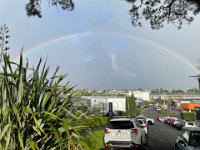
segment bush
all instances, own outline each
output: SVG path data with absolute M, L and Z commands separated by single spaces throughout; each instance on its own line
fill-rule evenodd
M 190 121 L 194 121 L 196 116 L 195 117 L 195 113 L 193 112 L 182 112 L 181 115 L 182 119 Z
M 109 117 L 86 117 L 84 120 L 85 125 L 86 125 L 93 129 L 100 127 L 102 127 L 108 124 L 108 123 L 110 119 Z
M 6 149 L 13 150 L 24 150 L 37 149 L 41 150 L 54 149 L 58 150 L 69 149 L 78 149 L 80 150 L 88 146 L 80 134 L 83 130 L 84 132 L 89 131 L 88 125 L 83 125 L 82 121 L 86 116 L 87 112 L 82 112 L 78 109 L 79 95 L 73 92 L 73 88 L 67 83 L 61 87 L 60 84 L 63 80 L 65 76 L 57 74 L 58 68 L 50 78 L 48 78 L 49 74 L 49 69 L 46 64 L 42 65 L 42 61 L 41 59 L 36 67 L 29 67 L 28 62 L 24 66 L 22 54 L 21 56 L 19 64 L 12 62 L 7 54 L 3 54 L 2 70 L 0 73 L 0 105 L 1 103 L 0 112 L 0 149 L 2 150 Z

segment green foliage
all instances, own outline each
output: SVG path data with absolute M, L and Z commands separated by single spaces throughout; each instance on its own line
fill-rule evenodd
M 184 93 L 184 91 L 179 89 L 177 90 L 172 90 L 172 93 Z
M 193 89 L 188 89 L 187 91 L 188 93 L 192 93 L 196 94 L 200 93 L 200 90 L 196 88 L 191 88 Z
M 108 124 L 108 123 L 110 119 L 109 117 L 88 117 L 84 118 L 84 121 L 83 121 L 85 125 L 86 125 L 92 129 L 99 128 L 97 127 L 102 127 Z
M 9 30 L 7 26 L 5 25 L 7 24 L 4 24 L 0 26 L 0 52 L 1 50 L 0 55 L 0 63 L 2 61 L 3 53 L 7 52 L 10 48 L 6 45 L 10 42 L 9 41 L 8 39 L 10 38 L 9 34 Z
M 104 145 L 103 147 L 103 141 L 104 131 L 102 130 L 100 130 L 95 132 L 91 134 L 90 134 L 85 137 L 86 138 L 88 142 L 87 142 L 89 146 L 90 146 L 92 150 L 98 150 L 103 149 Z
M 182 119 L 190 121 L 194 121 L 196 116 L 195 117 L 195 113 L 193 112 L 182 112 L 181 115 Z
M 136 104 L 135 100 L 137 99 L 133 96 L 135 95 L 131 95 L 130 97 L 126 97 L 126 113 L 131 116 L 135 116 L 137 112 Z
M 171 100 L 160 100 L 160 103 L 163 104 L 165 103 L 165 105 L 172 105 L 173 101 Z
M 165 89 L 161 88 L 159 89 L 155 89 L 150 92 L 152 93 L 169 93 L 169 91 Z
M 118 111 L 117 114 L 119 116 L 126 116 L 128 114 L 126 112 L 122 111 Z
M 21 54 L 19 64 L 10 61 L 9 55 L 4 54 L 3 57 L 2 71 L 0 74 L 0 125 L 0 147 L 4 150 L 8 149 L 11 150 L 27 150 L 31 149 L 35 150 L 68 149 L 85 149 L 86 145 L 84 139 L 81 135 L 81 132 L 89 132 L 90 128 L 82 122 L 88 112 L 79 111 L 77 106 L 80 94 L 72 93 L 73 87 L 68 83 L 60 87 L 61 80 L 62 82 L 65 76 L 56 74 L 60 68 L 57 68 L 53 75 L 49 79 L 49 69 L 46 65 L 46 61 L 42 66 L 42 60 L 40 60 L 36 68 L 30 68 L 27 63 L 24 64 L 22 55 Z

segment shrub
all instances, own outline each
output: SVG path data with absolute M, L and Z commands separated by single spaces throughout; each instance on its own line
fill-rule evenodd
M 192 121 L 196 120 L 195 119 L 195 113 L 193 112 L 182 112 L 181 115 L 182 119 Z
M 79 99 L 77 94 L 71 91 L 74 88 L 67 83 L 60 87 L 61 82 L 66 76 L 57 74 L 59 68 L 57 68 L 53 75 L 49 79 L 49 69 L 46 65 L 46 61 L 42 66 L 42 60 L 40 60 L 36 68 L 30 68 L 27 62 L 24 66 L 22 54 L 21 56 L 19 64 L 10 61 L 9 55 L 4 54 L 3 59 L 2 70 L 0 74 L 0 125 L 0 149 L 19 150 L 27 150 L 31 149 L 35 150 L 68 149 L 88 149 L 86 143 L 80 134 L 83 131 L 88 131 L 89 129 L 87 125 L 83 125 L 82 121 L 86 116 L 86 112 L 81 112 L 77 106 Z

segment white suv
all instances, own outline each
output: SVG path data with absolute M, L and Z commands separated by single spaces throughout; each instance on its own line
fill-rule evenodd
M 105 129 L 104 141 L 104 145 L 105 149 L 111 149 L 115 147 L 122 148 L 133 148 L 140 149 L 142 150 L 144 145 L 147 144 L 147 139 L 145 135 L 145 130 L 141 127 L 139 122 L 134 118 L 117 118 L 115 119 L 111 119 L 108 125 Z

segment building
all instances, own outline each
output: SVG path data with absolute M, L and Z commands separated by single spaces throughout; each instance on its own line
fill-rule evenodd
M 111 96 L 82 96 L 81 98 L 84 100 L 91 101 L 87 103 L 91 105 L 87 107 L 100 109 L 100 111 L 105 113 L 108 112 L 109 108 L 109 103 L 112 103 L 113 110 L 114 112 L 121 111 L 126 111 L 126 97 L 124 96 L 125 97 L 115 96 L 117 97 Z
M 133 94 L 136 99 L 137 97 L 137 100 L 148 101 L 150 101 L 150 92 L 148 91 L 129 91 L 129 94 L 127 95 L 131 96 Z
M 150 99 L 155 101 L 156 100 L 196 100 L 200 99 L 200 94 L 186 93 L 151 93 L 150 95 Z
M 182 102 L 183 103 L 188 103 L 186 104 L 191 103 L 191 100 L 174 100 L 176 108 L 177 107 L 181 107 Z
M 182 109 L 189 112 L 196 111 L 194 110 L 198 107 L 200 107 L 200 100 L 197 100 L 193 101 L 189 103 L 182 103 L 181 106 Z

